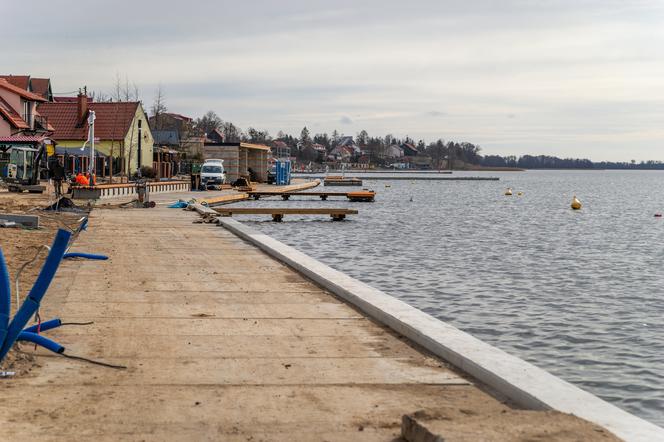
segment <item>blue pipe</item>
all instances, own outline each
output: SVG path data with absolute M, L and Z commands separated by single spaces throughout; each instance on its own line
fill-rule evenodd
M 41 335 L 34 333 L 22 331 L 18 336 L 16 340 L 19 341 L 26 341 L 34 343 L 51 351 L 55 353 L 60 354 L 64 352 L 65 348 L 61 345 Z
M 46 292 L 57 270 L 68 245 L 71 233 L 60 228 L 57 233 L 48 256 L 29 294 L 9 325 L 7 334 L 0 350 L 0 361 L 2 361 L 16 340 L 19 334 L 28 322 L 33 314 L 38 310 L 40 303 Z
M 7 334 L 7 329 L 9 321 L 11 297 L 10 279 L 4 256 L 0 248 L 0 345 L 3 343 Z
M 63 259 L 76 258 L 84 258 L 94 260 L 107 260 L 108 256 L 96 254 L 92 254 L 79 252 L 72 252 L 70 253 L 66 253 L 63 257 Z
M 21 332 L 38 333 L 39 328 L 39 333 L 53 329 L 58 327 L 62 325 L 61 319 L 57 318 L 43 322 L 40 326 L 37 324 L 26 328 Z

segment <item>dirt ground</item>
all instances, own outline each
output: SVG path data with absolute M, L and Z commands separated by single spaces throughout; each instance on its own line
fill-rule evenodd
M 22 265 L 33 259 L 39 248 L 43 245 L 51 245 L 57 229 L 63 227 L 75 228 L 82 215 L 70 213 L 60 213 L 44 212 L 39 209 L 47 206 L 54 201 L 46 194 L 32 194 L 26 193 L 20 194 L 0 191 L 0 213 L 36 215 L 40 217 L 40 229 L 8 228 L 0 228 L 0 247 L 7 263 L 12 285 L 12 301 L 11 314 L 15 314 L 16 306 L 16 299 L 14 278 Z M 16 371 L 19 375 L 28 372 L 38 366 L 33 355 L 22 351 L 26 344 L 16 344 L 15 349 L 10 352 L 0 366 L 0 370 Z M 35 262 L 24 270 L 19 281 L 20 297 L 21 301 L 32 286 L 47 255 L 47 250 L 42 250 Z

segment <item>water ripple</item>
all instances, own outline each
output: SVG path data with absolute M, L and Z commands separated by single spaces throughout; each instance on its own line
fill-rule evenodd
M 652 214 L 664 211 L 664 173 L 627 171 L 534 171 L 501 175 L 501 182 L 365 181 L 365 185 L 379 191 L 374 204 L 339 201 L 291 200 L 289 206 L 357 208 L 361 213 L 340 224 L 307 217 L 287 217 L 284 223 L 251 222 L 256 228 L 398 298 L 503 349 L 525 359 L 645 419 L 664 425 L 664 222 Z M 572 194 L 577 194 L 585 206 L 579 213 L 569 210 Z M 523 197 L 504 197 L 503 190 L 507 187 L 526 192 Z M 246 205 L 285 204 L 260 200 Z

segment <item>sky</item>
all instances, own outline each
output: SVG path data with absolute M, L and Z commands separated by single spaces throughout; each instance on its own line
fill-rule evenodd
M 305 125 L 312 133 L 337 132 L 352 136 L 364 129 L 376 137 L 387 134 L 429 141 L 439 139 L 479 143 L 483 154 L 519 155 L 526 154 L 583 157 L 597 161 L 664 160 L 664 1 L 563 0 L 555 1 L 337 0 L 251 1 L 201 0 L 156 2 L 117 0 L 112 1 L 32 0 L 28 22 L 19 18 L 26 14 L 24 3 L 3 1 L 0 9 L 5 19 L 0 30 L 0 73 L 51 78 L 55 94 L 72 95 L 83 85 L 90 91 L 111 93 L 118 76 L 136 85 L 147 111 L 152 104 L 157 86 L 161 85 L 169 111 L 197 117 L 209 110 L 245 129 L 251 127 L 268 130 L 273 137 L 280 130 L 297 136 Z

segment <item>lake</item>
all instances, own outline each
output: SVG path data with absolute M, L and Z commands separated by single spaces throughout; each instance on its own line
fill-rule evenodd
M 350 275 L 384 291 L 491 344 L 531 362 L 635 414 L 664 426 L 664 219 L 653 216 L 664 211 L 664 171 L 529 171 L 509 173 L 454 172 L 458 176 L 499 176 L 501 181 L 470 181 L 364 180 L 364 187 L 378 191 L 376 203 L 350 203 L 341 199 L 322 201 L 312 198 L 286 202 L 265 200 L 242 204 L 356 208 L 361 212 L 342 223 L 334 223 L 323 217 L 286 217 L 284 223 L 274 223 L 263 218 L 240 218 L 254 227 Z M 569 207 L 574 194 L 582 201 L 582 211 L 572 211 Z M 512 198 L 503 195 L 507 186 L 515 189 Z M 354 189 L 335 187 L 328 190 L 338 191 Z

